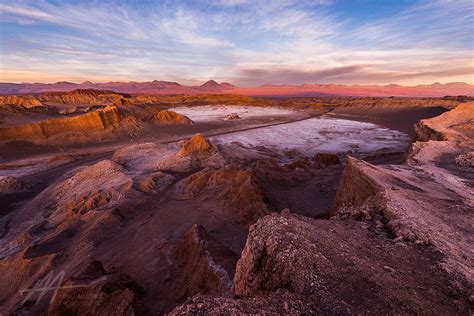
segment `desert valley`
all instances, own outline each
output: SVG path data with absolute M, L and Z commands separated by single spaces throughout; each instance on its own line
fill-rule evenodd
M 474 0 L 145 0 L 0 0 L 0 316 L 255 315 L 474 315 Z
M 470 96 L 410 98 L 354 97 L 260 98 L 225 94 L 163 95 L 117 93 L 111 90 L 75 89 L 70 91 L 0 96 L 0 250 L 1 282 L 0 301 L 4 313 L 25 314 L 194 314 L 249 313 L 306 314 L 412 313 L 470 314 L 473 305 L 472 274 L 474 154 L 474 102 Z M 46 276 L 63 272 L 59 291 L 31 292 Z

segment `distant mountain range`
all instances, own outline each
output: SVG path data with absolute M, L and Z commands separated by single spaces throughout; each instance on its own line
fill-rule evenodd
M 187 86 L 174 82 L 153 80 L 146 82 L 114 82 L 94 83 L 87 81 L 78 84 L 64 81 L 50 84 L 40 83 L 0 83 L 0 94 L 24 94 L 48 92 L 63 92 L 78 89 L 91 89 L 112 90 L 117 92 L 135 94 L 238 94 L 242 95 L 276 97 L 280 96 L 305 97 L 329 95 L 334 96 L 374 96 L 387 97 L 391 96 L 420 97 L 439 97 L 449 95 L 463 95 L 474 96 L 474 85 L 459 82 L 443 84 L 435 83 L 430 85 L 404 86 L 392 84 L 382 86 L 376 85 L 346 85 L 330 84 L 274 85 L 268 84 L 256 87 L 238 87 L 226 82 L 220 83 L 210 80 L 200 86 Z

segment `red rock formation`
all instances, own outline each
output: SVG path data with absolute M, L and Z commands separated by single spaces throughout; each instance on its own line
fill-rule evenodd
M 182 301 L 188 297 L 197 294 L 231 295 L 231 280 L 228 274 L 223 268 L 216 264 L 208 249 L 207 237 L 207 233 L 202 226 L 194 224 L 187 232 L 181 242 L 178 243 L 173 255 L 178 266 L 176 266 L 177 274 L 173 281 L 179 288 L 174 290 L 175 301 Z
M 351 205 L 360 206 L 369 198 L 381 191 L 380 186 L 375 179 L 364 173 L 358 166 L 363 165 L 369 168 L 376 168 L 369 164 L 351 157 L 347 157 L 347 164 L 343 172 L 332 208 L 332 216 L 342 207 Z
M 218 202 L 227 213 L 232 215 L 238 223 L 247 224 L 254 221 L 267 213 L 267 210 L 260 189 L 256 186 L 253 173 L 248 170 L 241 170 L 225 166 L 227 167 L 216 170 L 208 170 L 197 172 L 186 178 L 179 183 L 179 193 L 178 198 L 183 198 L 183 195 L 187 199 L 193 198 L 197 199 L 202 198 L 211 197 Z
M 362 223 L 341 221 L 313 220 L 303 217 L 286 214 L 266 216 L 250 227 L 249 235 L 240 259 L 237 264 L 234 280 L 234 291 L 237 296 L 252 297 L 263 299 L 275 291 L 284 289 L 290 292 L 320 314 L 396 313 L 459 313 L 468 309 L 466 293 L 462 294 L 463 300 L 456 301 L 449 298 L 449 274 L 436 269 L 440 255 L 430 249 L 407 244 L 403 247 L 393 245 L 382 233 L 370 235 Z M 421 292 L 422 288 L 431 290 Z M 245 299 L 241 304 L 246 307 Z M 415 273 L 419 278 L 412 278 Z
M 190 125 L 194 123 L 194 122 L 186 116 L 180 114 L 173 111 L 165 110 L 163 110 L 159 112 L 154 114 L 150 120 L 151 122 L 161 124 L 169 124 Z
M 415 127 L 416 131 L 416 140 L 422 141 L 435 140 L 472 140 L 474 137 L 474 102 L 460 103 L 456 108 L 432 119 L 421 120 Z
M 40 100 L 36 97 L 28 95 L 8 95 L 6 96 L 0 96 L 0 106 L 2 105 L 21 106 L 27 108 L 29 108 L 37 106 L 43 106 L 43 105 Z
M 471 212 L 467 211 L 473 208 L 472 189 L 468 186 L 469 176 L 464 166 L 457 164 L 456 158 L 465 156 L 471 152 L 474 145 L 472 138 L 474 112 L 473 103 L 465 103 L 438 117 L 420 122 L 427 129 L 417 129 L 417 139 L 422 140 L 412 143 L 405 166 L 376 166 L 350 157 L 341 180 L 333 207 L 332 214 L 340 218 L 351 218 L 374 221 L 378 226 L 386 226 L 397 238 L 434 246 L 445 255 L 444 269 L 458 273 L 471 283 L 474 279 L 471 267 L 474 261 L 470 246 L 474 241 L 471 233 Z
M 199 133 L 195 135 L 192 138 L 185 142 L 184 143 L 180 152 L 179 151 L 179 155 L 185 156 L 188 155 L 204 155 L 209 153 L 213 148 L 213 146 L 204 138 L 202 134 Z
M 121 117 L 118 109 L 114 106 L 108 106 L 103 109 L 71 117 L 50 119 L 17 126 L 0 128 L 0 141 L 8 141 L 20 139 L 35 140 L 40 140 L 63 134 L 79 132 L 88 133 L 117 130 L 124 127 L 121 123 Z

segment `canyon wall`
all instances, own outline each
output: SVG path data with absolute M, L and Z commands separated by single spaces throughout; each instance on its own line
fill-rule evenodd
M 94 132 L 103 131 L 107 129 L 116 129 L 120 127 L 120 122 L 121 120 L 119 110 L 114 106 L 107 106 L 106 108 L 92 112 L 72 117 L 50 119 L 17 126 L 0 128 L 0 141 L 8 141 L 21 139 L 32 140 L 37 140 L 44 139 L 61 134 L 76 132 Z

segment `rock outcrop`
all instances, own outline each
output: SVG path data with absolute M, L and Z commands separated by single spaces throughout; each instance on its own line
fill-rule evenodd
M 470 140 L 474 139 L 474 102 L 470 102 L 468 103 L 461 103 L 454 109 L 434 118 L 422 120 L 415 125 L 416 139 L 414 140 L 423 141 L 434 140 L 438 141 L 449 140 L 455 141 L 456 140 Z
M 449 300 L 449 282 L 445 283 L 448 277 L 447 273 L 435 269 L 439 254 L 429 249 L 413 245 L 395 246 L 382 233 L 369 235 L 363 223 L 354 222 L 313 220 L 288 214 L 282 215 L 270 215 L 260 219 L 257 223 L 251 226 L 246 245 L 237 264 L 234 280 L 234 290 L 236 295 L 246 297 L 265 297 L 279 290 L 285 289 L 298 297 L 315 311 L 324 314 L 396 313 L 447 313 L 467 311 L 467 292 L 463 293 L 464 302 Z M 418 279 L 413 278 L 414 273 L 425 276 Z
M 38 95 L 12 95 L 0 96 L 0 105 L 20 106 L 25 108 L 29 108 L 39 106 L 60 105 L 58 104 L 69 105 L 90 105 L 88 106 L 97 105 L 103 106 L 114 105 L 131 105 L 129 99 L 131 96 L 127 94 L 117 93 L 113 91 L 107 90 L 83 89 L 77 89 L 67 92 L 48 92 Z
M 193 174 L 178 183 L 178 190 L 176 198 L 181 199 L 206 199 L 212 197 L 212 199 L 218 202 L 224 210 L 234 218 L 237 223 L 244 224 L 251 223 L 268 212 L 265 205 L 261 191 L 255 183 L 254 176 L 252 172 L 248 170 L 241 170 L 226 166 L 217 170 L 204 170 Z
M 57 214 L 60 218 L 73 216 L 73 214 L 84 214 L 90 211 L 112 208 L 119 201 L 124 199 L 126 193 L 132 190 L 133 184 L 131 177 L 127 175 L 122 167 L 113 161 L 107 160 L 103 160 L 91 166 L 82 168 L 76 172 L 70 177 L 53 185 L 43 192 L 35 199 L 37 203 L 42 203 Z
M 131 96 L 127 94 L 123 94 L 108 90 L 82 89 L 76 89 L 65 93 L 44 93 L 38 97 L 41 102 L 45 104 L 50 104 L 87 105 L 100 105 L 104 106 L 113 105 L 130 105 L 129 99 Z
M 192 137 L 188 140 L 183 143 L 181 151 L 180 150 L 179 155 L 185 156 L 188 155 L 193 155 L 200 156 L 208 154 L 213 148 L 213 146 L 204 138 L 202 134 L 198 133 Z
M 426 133 L 427 129 L 417 129 L 419 141 L 412 144 L 407 160 L 405 165 L 376 166 L 350 157 L 341 180 L 333 207 L 333 215 L 340 218 L 352 218 L 378 222 L 378 224 L 389 229 L 397 238 L 434 246 L 445 255 L 443 266 L 448 271 L 458 273 L 470 282 L 474 282 L 472 267 L 474 263 L 474 257 L 470 249 L 474 241 L 472 230 L 472 219 L 474 204 L 472 188 L 469 184 L 472 179 L 472 170 L 467 166 L 458 164 L 456 158 L 467 157 L 473 148 L 472 131 L 474 115 L 474 103 L 466 103 L 431 120 L 423 120 L 420 124 L 434 131 Z
M 134 122 L 128 122 L 128 124 L 123 124 L 119 110 L 114 106 L 108 106 L 103 109 L 71 117 L 59 118 L 45 120 L 17 126 L 0 128 L 0 141 L 25 140 L 40 141 L 46 139 L 63 135 L 75 136 L 79 139 L 78 133 L 105 133 L 117 130 L 134 128 L 134 126 L 125 126 L 128 125 L 134 125 Z
M 112 159 L 126 166 L 137 170 L 160 171 L 188 172 L 205 168 L 211 168 L 213 169 L 222 167 L 225 163 L 224 159 L 219 151 L 201 135 L 197 134 L 187 141 L 183 141 L 177 144 L 165 144 L 161 145 L 154 143 L 146 143 L 125 147 L 115 152 Z
M 166 159 L 161 160 L 160 164 L 158 164 L 158 168 L 162 170 L 170 170 L 183 172 L 187 172 L 204 168 L 209 168 L 214 169 L 222 167 L 225 163 L 224 159 L 219 151 L 200 134 L 196 134 L 188 140 L 181 142 L 181 149 L 173 154 L 172 156 L 165 160 Z
M 202 226 L 194 224 L 186 233 L 184 237 L 178 244 L 173 253 L 175 260 L 178 264 L 177 268 L 177 275 L 173 278 L 173 282 L 180 288 L 174 291 L 177 296 L 176 301 L 182 301 L 189 297 L 199 293 L 200 294 L 226 295 L 231 296 L 231 287 L 232 283 L 227 271 L 216 263 L 208 249 L 207 233 Z
M 169 124 L 186 125 L 190 125 L 194 123 L 191 119 L 184 115 L 182 115 L 173 111 L 167 110 L 162 110 L 152 116 L 150 120 L 152 123 L 163 124 Z
M 5 96 L 0 96 L 0 107 L 3 105 L 22 107 L 26 108 L 30 108 L 39 106 L 43 106 L 42 102 L 36 97 L 29 95 L 9 95 Z

